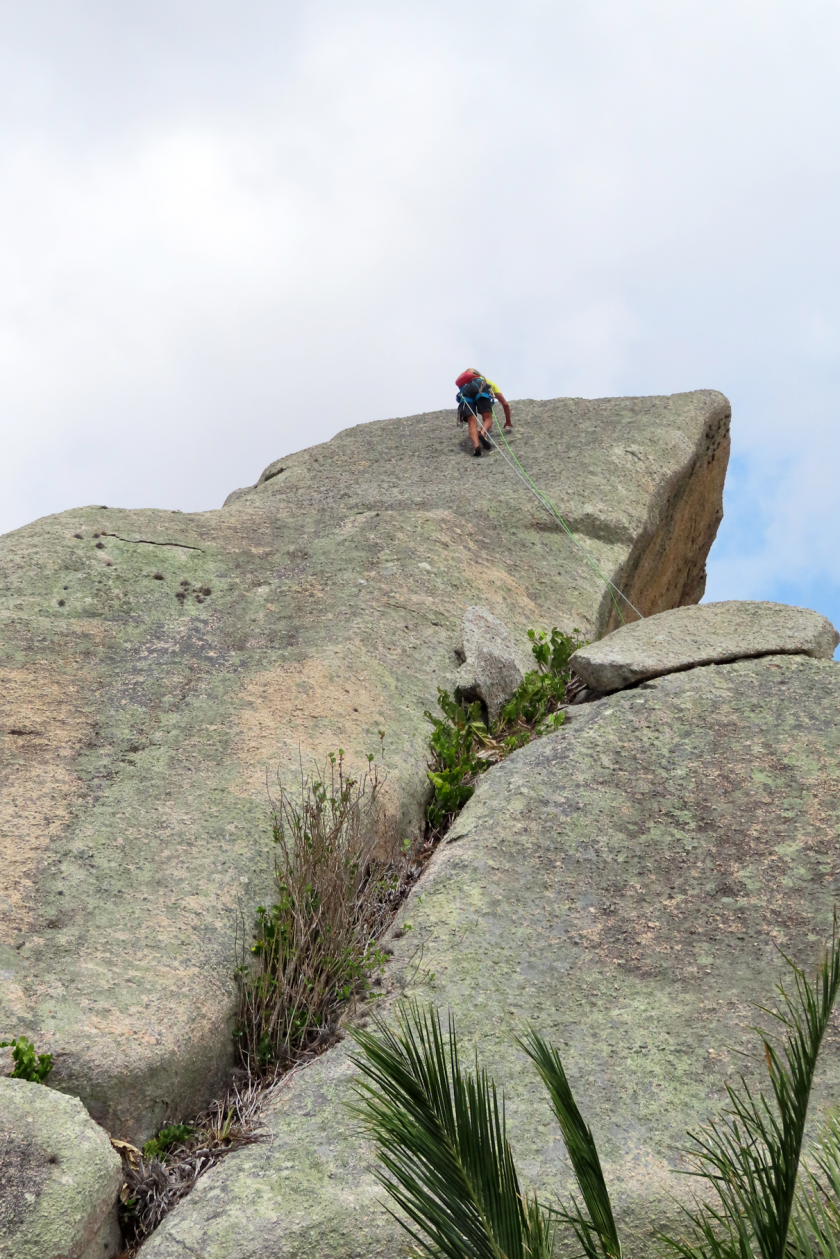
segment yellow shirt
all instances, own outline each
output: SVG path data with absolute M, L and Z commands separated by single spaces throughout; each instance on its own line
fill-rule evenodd
M 470 369 L 483 377 L 493 393 L 501 393 L 499 386 L 488 377 L 485 376 L 477 370 L 479 369 Z

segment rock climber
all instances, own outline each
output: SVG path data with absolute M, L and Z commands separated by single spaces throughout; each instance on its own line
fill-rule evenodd
M 500 402 L 504 410 L 505 420 L 504 428 L 512 428 L 510 406 L 497 385 L 474 369 L 466 369 L 456 380 L 459 423 L 467 423 L 469 436 L 474 448 L 473 453 L 475 457 L 481 457 L 482 449 L 491 450 L 492 446 L 486 435 L 491 430 L 493 421 L 493 407 L 496 399 Z

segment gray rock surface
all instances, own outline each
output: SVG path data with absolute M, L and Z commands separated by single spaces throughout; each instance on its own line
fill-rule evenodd
M 122 1250 L 117 1214 L 117 1200 L 122 1180 L 121 1162 L 105 1132 L 93 1122 L 80 1101 L 40 1084 L 0 1076 L 0 1257 L 11 1259 L 108 1259 Z
M 167 1121 L 192 1116 L 223 1087 L 230 1066 L 236 929 L 270 891 L 271 850 L 266 782 L 296 782 L 299 766 L 342 746 L 351 765 L 379 747 L 378 729 L 386 730 L 387 808 L 403 836 L 420 828 L 426 796 L 427 721 L 440 684 L 453 689 L 461 615 L 467 605 L 486 605 L 521 640 L 529 626 L 604 633 L 613 603 L 578 551 L 537 507 L 500 457 L 467 458 L 452 411 L 364 425 L 270 465 L 258 484 L 223 509 L 199 514 L 87 507 L 40 520 L 0 539 L 0 1025 L 56 1055 L 52 1084 L 82 1098 L 94 1118 L 115 1135 L 140 1143 Z M 646 613 L 698 599 L 703 591 L 705 558 L 719 522 L 728 443 L 729 403 L 713 391 L 658 398 L 521 402 L 515 406 L 515 449 L 597 562 Z
M 473 606 L 466 609 L 461 624 L 461 635 L 465 661 L 457 673 L 456 683 L 460 696 L 469 701 L 480 699 L 487 706 L 489 721 L 494 722 L 502 706 L 520 685 L 528 666 L 523 652 L 518 651 L 508 627 L 485 607 Z
M 670 610 L 616 629 L 605 638 L 581 648 L 571 658 L 571 666 L 581 679 L 596 692 L 609 693 L 648 679 L 703 665 L 776 654 L 803 654 L 819 659 L 831 659 L 840 640 L 840 635 L 825 616 L 810 610 L 767 601 L 723 601 Z
M 686 1134 L 720 1111 L 725 1083 L 752 1066 L 738 1051 L 755 1049 L 756 1003 L 772 1002 L 782 948 L 810 972 L 831 929 L 832 911 L 840 893 L 840 667 L 803 656 L 779 656 L 678 673 L 571 711 L 563 729 L 520 750 L 487 773 L 399 918 L 414 929 L 394 937 L 383 1008 L 403 993 L 454 1011 L 466 1059 L 478 1053 L 505 1089 L 511 1145 L 527 1180 L 550 1199 L 570 1186 L 562 1144 L 541 1086 L 513 1039 L 529 1023 L 558 1045 L 579 1105 L 596 1135 L 629 1256 L 651 1254 L 651 1232 L 677 1219 L 672 1195 L 687 1191 L 686 1180 L 673 1175 Z M 270 1142 L 234 1154 L 203 1178 L 144 1248 L 144 1259 L 298 1259 L 394 1259 L 408 1249 L 369 1171 L 371 1155 L 343 1104 L 353 1096 L 346 1041 L 294 1076 L 269 1119 Z M 811 1111 L 816 1123 L 840 1090 L 840 1029 L 836 1018 L 826 1040 Z

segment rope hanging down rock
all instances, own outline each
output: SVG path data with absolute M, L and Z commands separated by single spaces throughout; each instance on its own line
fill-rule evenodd
M 632 603 L 629 599 L 601 570 L 596 562 L 574 535 L 568 525 L 545 493 L 538 488 L 523 467 L 510 447 L 502 429 L 498 430 L 504 444 L 505 450 L 496 442 L 494 435 L 485 428 L 477 411 L 465 399 L 468 408 L 475 417 L 480 432 L 504 458 L 507 463 L 535 497 L 540 504 L 561 527 L 572 543 L 581 553 L 589 566 L 608 589 L 620 620 L 625 625 L 625 619 L 616 596 L 623 600 L 639 619 L 644 619 L 643 615 Z

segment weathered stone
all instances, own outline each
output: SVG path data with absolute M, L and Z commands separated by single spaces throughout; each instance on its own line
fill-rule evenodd
M 466 1061 L 477 1053 L 506 1091 L 506 1111 L 513 1150 L 527 1182 L 551 1202 L 570 1188 L 568 1168 L 544 1089 L 513 1038 L 530 1024 L 558 1045 L 578 1103 L 595 1133 L 628 1255 L 649 1255 L 653 1230 L 679 1222 L 672 1195 L 687 1191 L 686 1179 L 673 1175 L 687 1132 L 721 1112 L 725 1082 L 763 1067 L 738 1051 L 756 1051 L 757 1003 L 770 1003 L 782 968 L 778 947 L 811 972 L 830 929 L 840 886 L 837 841 L 840 824 L 840 668 L 833 663 L 790 655 L 683 672 L 572 710 L 563 729 L 513 754 L 487 773 L 404 910 L 414 929 L 394 940 L 384 1009 L 402 993 L 454 1012 Z M 408 1250 L 369 1171 L 372 1155 L 346 1108 L 354 1078 L 345 1042 L 293 1077 L 269 1119 L 270 1143 L 234 1154 L 203 1178 L 145 1247 L 143 1259 L 303 1259 L 392 1259 Z M 817 1119 L 840 1089 L 840 1035 L 836 1019 L 825 1041 L 811 1112 Z
M 222 510 L 196 514 L 87 507 L 38 521 L 0 540 L 0 1025 L 57 1056 L 51 1083 L 79 1096 L 107 1130 L 138 1143 L 168 1120 L 190 1117 L 222 1087 L 230 1066 L 236 932 L 270 891 L 271 851 L 266 783 L 295 783 L 300 767 L 340 746 L 358 764 L 384 731 L 389 815 L 405 836 L 420 828 L 428 789 L 426 709 L 435 707 L 438 685 L 454 686 L 459 622 L 466 606 L 480 603 L 502 618 L 519 641 L 531 625 L 602 634 L 611 622 L 611 600 L 581 554 L 537 507 L 500 457 L 465 458 L 452 411 L 365 425 L 271 465 L 258 484 Z M 666 398 L 522 402 L 515 405 L 515 447 L 595 561 L 648 614 L 701 596 L 705 557 L 720 519 L 730 409 L 721 394 L 703 391 Z
M 518 651 L 511 634 L 506 625 L 485 607 L 468 607 L 465 612 L 461 624 L 461 635 L 465 661 L 457 673 L 457 689 L 462 698 L 469 701 L 480 700 L 487 706 L 489 721 L 494 722 L 502 706 L 520 685 L 528 666 L 522 653 Z
M 122 1249 L 117 1213 L 117 1199 L 122 1179 L 121 1162 L 105 1132 L 91 1119 L 80 1101 L 40 1084 L 0 1076 L 0 1256 L 10 1259 L 108 1259 Z
M 577 650 L 570 662 L 576 674 L 594 690 L 606 694 L 648 679 L 700 666 L 776 654 L 803 654 L 819 659 L 831 659 L 840 640 L 840 635 L 825 616 L 810 610 L 766 601 L 728 601 L 675 609 L 623 626 L 602 639 Z

